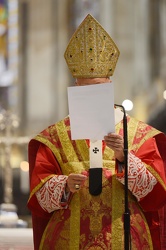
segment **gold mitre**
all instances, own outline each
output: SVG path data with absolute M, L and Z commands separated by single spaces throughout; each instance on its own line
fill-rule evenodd
M 73 35 L 68 45 L 64 55 L 65 59 L 70 70 L 74 78 L 88 78 L 103 77 L 107 77 L 113 75 L 119 55 L 120 53 L 116 45 L 107 32 L 103 28 L 98 21 L 93 18 L 90 14 L 88 14 Z

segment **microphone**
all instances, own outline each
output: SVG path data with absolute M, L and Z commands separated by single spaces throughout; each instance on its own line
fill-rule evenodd
M 124 220 L 124 238 L 125 248 L 123 249 L 127 250 L 131 249 L 130 238 L 130 213 L 128 205 L 128 142 L 127 125 L 127 117 L 125 109 L 123 105 L 114 104 L 115 107 L 120 107 L 124 114 L 123 119 L 123 128 L 124 146 L 124 155 L 125 173 L 125 184 L 124 182 L 125 188 L 125 195 L 124 193 L 125 203 Z
M 124 141 L 124 155 L 127 156 L 129 155 L 125 153 L 128 153 L 128 142 L 127 127 L 127 118 L 126 111 L 123 105 L 115 104 L 113 105 L 116 107 L 122 108 L 120 109 L 122 110 L 124 114 L 123 121 L 123 127 L 124 133 L 123 131 Z M 128 162 L 124 162 L 127 164 L 128 164 Z

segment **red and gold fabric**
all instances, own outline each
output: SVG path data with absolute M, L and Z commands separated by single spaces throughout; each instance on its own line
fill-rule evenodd
M 71 198 L 67 208 L 63 208 L 50 213 L 43 210 L 39 204 L 35 194 L 47 181 L 57 175 L 63 175 L 67 176 L 71 173 L 85 173 L 88 177 L 89 163 L 89 150 L 87 140 L 71 141 L 70 121 L 68 117 L 67 118 L 49 127 L 30 142 L 29 147 L 31 190 L 28 206 L 32 212 L 34 235 L 35 249 L 67 249 L 75 250 L 82 249 L 109 249 L 116 250 L 124 249 L 123 215 L 124 211 L 124 187 L 117 178 L 114 155 L 112 150 L 104 146 L 103 160 L 102 193 L 96 197 L 89 194 L 89 184 L 87 180 L 84 186 L 78 193 L 74 193 Z M 129 203 L 131 227 L 131 235 L 132 249 L 162 249 L 161 244 L 160 226 L 164 233 L 164 228 L 159 219 L 163 216 L 163 213 L 159 213 L 159 209 L 166 203 L 166 195 L 165 164 L 162 158 L 164 155 L 164 148 L 166 144 L 166 139 L 163 134 L 151 127 L 128 116 L 128 136 L 129 152 L 137 157 L 143 162 L 150 174 L 154 177 L 157 182 L 148 194 L 138 201 L 133 194 L 129 190 Z M 36 165 L 36 156 L 38 151 L 43 145 L 47 146 L 41 155 L 40 164 Z M 123 135 L 123 125 L 120 123 L 116 125 L 116 133 Z

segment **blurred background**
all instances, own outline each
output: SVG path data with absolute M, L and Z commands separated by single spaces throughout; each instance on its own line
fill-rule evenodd
M 64 51 L 73 33 L 88 13 L 92 14 L 102 25 L 116 43 L 120 51 L 120 55 L 115 72 L 112 78 L 115 92 L 115 103 L 124 105 L 128 114 L 153 126 L 166 133 L 166 0 L 131 0 L 125 1 L 119 0 L 0 0 L 0 203 L 12 203 L 16 205 L 19 217 L 27 220 L 31 227 L 29 219 L 30 214 L 26 206 L 29 193 L 28 170 L 28 140 L 49 125 L 63 118 L 68 114 L 67 87 L 74 84 L 74 80 L 69 72 L 64 57 Z

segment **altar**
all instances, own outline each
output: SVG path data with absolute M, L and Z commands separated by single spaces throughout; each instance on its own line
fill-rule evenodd
M 32 228 L 0 228 L 0 250 L 34 250 L 33 243 L 33 235 Z

